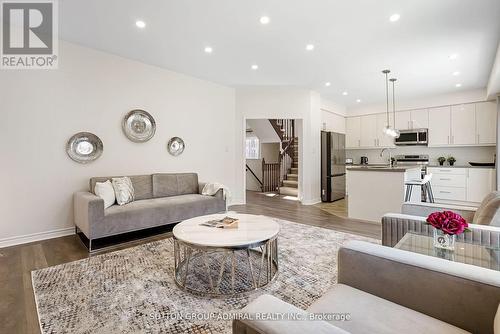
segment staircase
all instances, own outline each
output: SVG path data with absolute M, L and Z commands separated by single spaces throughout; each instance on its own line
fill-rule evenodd
M 278 189 L 279 194 L 297 197 L 298 195 L 298 176 L 299 170 L 298 164 L 299 160 L 298 149 L 298 139 L 295 134 L 294 120 L 282 119 L 269 119 L 270 122 L 281 140 L 281 144 L 279 164 L 280 164 L 279 180 L 277 180 L 279 184 Z
M 290 168 L 288 168 L 286 173 L 282 181 L 282 186 L 279 187 L 279 193 L 283 195 L 298 197 L 298 169 L 299 171 L 298 162 L 299 161 L 298 154 L 298 139 L 299 138 L 295 137 L 293 151 L 291 156 L 292 162 Z

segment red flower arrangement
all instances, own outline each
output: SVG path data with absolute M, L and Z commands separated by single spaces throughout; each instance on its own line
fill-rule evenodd
M 457 235 L 469 230 L 468 228 L 468 224 L 464 218 L 460 215 L 451 211 L 443 211 L 441 212 L 435 212 L 430 214 L 426 219 L 427 223 L 449 235 Z

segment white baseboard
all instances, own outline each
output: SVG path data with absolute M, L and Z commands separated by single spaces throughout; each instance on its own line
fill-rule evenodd
M 35 233 L 31 234 L 0 239 L 0 248 L 8 247 L 22 244 L 44 240 L 54 238 L 75 234 L 75 227 L 70 227 L 68 228 L 64 228 L 50 231 L 42 232 Z
M 300 202 L 304 205 L 312 205 L 317 204 L 321 202 L 321 199 L 319 198 L 315 199 L 309 200 L 303 200 Z

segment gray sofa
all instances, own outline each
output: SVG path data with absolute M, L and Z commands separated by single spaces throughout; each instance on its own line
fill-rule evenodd
M 338 283 L 310 306 L 307 310 L 303 310 L 269 295 L 262 295 L 241 310 L 243 315 L 233 321 L 233 334 L 284 333 L 290 334 L 317 333 L 391 333 L 404 334 L 421 333 L 432 334 L 473 332 L 481 334 L 500 333 L 500 272 L 409 252 L 360 241 L 350 241 L 338 251 Z M 266 316 L 274 314 L 276 319 L 283 315 L 304 316 L 306 320 L 263 320 L 262 313 Z M 347 320 L 330 319 L 326 321 L 317 319 L 312 320 L 312 316 L 326 316 L 333 313 L 339 313 Z M 494 326 L 498 327 L 494 333 Z
M 135 192 L 135 200 L 122 206 L 114 205 L 104 210 L 104 201 L 93 193 L 96 182 L 103 182 L 113 177 L 94 177 L 90 179 L 89 191 L 74 193 L 74 221 L 77 228 L 88 240 L 88 248 L 92 251 L 92 240 L 174 223 L 197 216 L 222 212 L 226 210 L 226 203 L 221 189 L 213 196 L 205 196 L 200 194 L 204 184 L 198 182 L 198 175 L 194 173 L 177 173 L 173 174 L 159 174 L 130 176 Z

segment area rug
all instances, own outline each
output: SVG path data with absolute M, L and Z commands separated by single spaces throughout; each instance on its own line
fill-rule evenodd
M 198 297 L 182 291 L 175 284 L 173 278 L 173 243 L 171 238 L 153 242 L 134 247 L 32 272 L 32 279 L 40 326 L 42 333 L 182 333 L 231 333 L 231 315 L 262 294 L 269 293 L 304 310 L 327 291 L 337 280 L 337 254 L 339 247 L 349 240 L 362 240 L 379 244 L 377 240 L 317 227 L 274 219 L 282 226 L 279 237 L 279 275 L 272 284 L 245 297 L 218 299 Z

